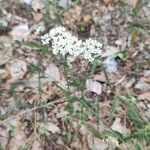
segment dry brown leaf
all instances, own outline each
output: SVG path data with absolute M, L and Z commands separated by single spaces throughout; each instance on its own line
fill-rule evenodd
M 121 119 L 120 118 L 116 118 L 114 122 L 113 123 L 111 128 L 114 130 L 119 132 L 125 135 L 126 135 L 130 132 L 129 131 L 124 124 L 121 123 Z
M 7 65 L 7 67 L 9 71 L 13 81 L 15 81 L 23 78 L 24 76 L 27 72 L 27 66 L 26 62 L 25 62 L 21 60 L 14 60 L 10 61 Z
M 106 4 L 109 4 L 113 2 L 115 0 L 104 0 L 102 1 Z
M 120 51 L 119 50 L 119 49 L 115 47 L 109 46 L 105 47 L 106 51 L 104 53 L 103 51 L 102 57 L 107 57 L 112 55 Z
M 6 46 L 6 42 L 4 45 L 5 47 L 1 50 L 0 51 L 0 66 L 5 64 L 11 59 L 12 53 L 12 47 L 9 45 Z
M 16 26 L 15 26 L 10 33 L 11 36 L 12 34 L 12 38 L 15 40 L 27 40 L 28 35 L 29 37 L 30 32 L 29 28 L 27 24 L 21 24 Z
M 130 81 L 125 84 L 126 89 L 127 88 L 131 88 L 135 82 L 136 81 L 135 78 L 132 78 Z
M 149 77 L 145 77 L 144 80 L 146 82 L 150 83 L 150 75 Z
M 70 9 L 64 13 L 64 18 L 65 24 L 66 24 L 71 28 L 75 28 L 75 23 L 80 20 L 80 16 L 82 11 L 82 8 L 79 6 L 75 6 L 75 7 Z
M 95 74 L 93 77 L 93 79 L 97 81 L 106 82 L 106 80 L 105 76 L 103 72 L 99 73 L 101 74 Z
M 124 0 L 126 3 L 134 7 L 136 7 L 136 5 L 138 1 L 139 0 Z
M 100 95 L 102 91 L 102 87 L 100 83 L 91 79 L 88 79 L 86 82 L 86 84 L 87 90 L 95 93 L 98 95 Z
M 0 69 L 0 80 L 3 79 L 7 78 L 8 76 L 8 71 L 4 69 Z
M 90 23 L 92 18 L 90 14 L 87 14 L 83 16 L 83 22 L 87 24 L 88 23 Z
M 45 71 L 45 75 L 51 82 L 54 81 L 60 81 L 60 72 L 58 68 L 55 64 L 49 64 L 46 69 Z
M 32 149 L 33 150 L 42 150 L 41 144 L 40 141 L 36 140 L 33 142 Z
M 148 92 L 145 92 L 139 95 L 138 98 L 138 99 L 145 100 L 146 100 L 146 99 L 150 101 L 150 91 L 146 91 Z
M 38 22 L 43 18 L 43 14 L 41 13 L 33 13 L 33 15 L 35 22 Z
M 44 2 L 41 0 L 32 0 L 32 3 L 31 4 L 34 11 L 36 12 L 43 9 L 44 7 Z
M 88 136 L 88 141 L 89 147 L 90 149 L 99 150 L 103 150 L 107 149 L 108 145 L 106 142 L 98 138 L 96 138 L 92 136 Z
M 41 122 L 40 127 L 45 129 L 49 131 L 54 134 L 56 133 L 60 133 L 61 131 L 59 127 L 55 124 L 51 122 L 50 122 L 46 124 L 42 124 Z
M 16 132 L 15 135 L 15 137 L 11 139 L 10 144 L 9 146 L 11 150 L 16 150 L 20 149 L 21 146 L 25 143 L 25 139 L 26 137 L 24 133 L 22 132 Z
M 6 129 L 7 128 L 5 128 L 1 126 L 0 127 L 0 144 L 2 148 L 6 148 L 6 145 L 8 141 L 9 135 L 9 134 Z

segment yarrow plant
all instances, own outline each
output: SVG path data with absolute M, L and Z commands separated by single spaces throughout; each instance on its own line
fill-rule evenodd
M 88 39 L 85 41 L 80 40 L 76 37 L 72 35 L 69 31 L 66 30 L 66 28 L 60 26 L 50 30 L 49 33 L 46 34 L 41 37 L 41 42 L 42 40 L 43 45 L 49 44 L 50 41 L 52 44 L 52 50 L 53 54 L 57 55 L 60 54 L 64 56 L 67 54 L 68 54 L 74 57 L 78 57 L 79 56 L 90 61 L 91 62 L 93 62 L 96 57 L 101 56 L 102 50 L 102 48 L 103 44 L 99 42 L 95 41 L 97 40 Z

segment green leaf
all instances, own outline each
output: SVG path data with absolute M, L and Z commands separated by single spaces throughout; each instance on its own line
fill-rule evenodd
M 136 144 L 135 146 L 135 150 L 141 150 L 141 148 L 139 144 Z
M 105 136 L 109 137 L 113 137 L 117 139 L 119 143 L 122 143 L 124 140 L 124 136 L 119 132 L 115 130 L 110 130 L 112 131 L 107 131 L 105 132 Z
M 99 117 L 99 115 L 95 112 L 95 108 L 94 110 L 92 106 L 90 103 L 91 102 L 89 102 L 85 99 L 83 97 L 75 96 L 74 98 L 78 100 L 76 101 L 79 101 L 83 106 L 97 117 Z
M 135 109 L 129 106 L 127 110 L 126 116 L 127 114 L 127 116 L 136 126 L 141 127 L 144 125 L 144 121 L 140 118 L 139 114 L 135 111 Z
M 27 42 L 24 41 L 20 43 L 23 45 L 31 48 L 38 48 L 39 50 L 40 46 L 36 43 L 31 41 Z
M 150 125 L 148 124 L 144 126 L 142 127 L 144 128 L 138 129 L 125 138 L 126 141 L 129 141 L 131 139 L 136 139 L 150 141 Z
M 73 79 L 68 82 L 68 86 L 79 87 L 80 86 L 78 82 L 74 79 Z
M 32 48 L 40 49 L 40 46 L 36 43 L 32 41 L 28 41 L 30 42 L 16 40 L 15 43 L 19 46 L 26 46 Z
M 47 54 L 49 50 L 48 48 L 49 47 L 45 45 L 41 47 L 41 50 L 43 55 Z

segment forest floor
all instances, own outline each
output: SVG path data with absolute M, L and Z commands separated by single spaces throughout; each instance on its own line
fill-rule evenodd
M 100 150 L 150 150 L 150 0 L 19 0 L 0 0 L 0 150 Z M 92 69 L 88 72 L 84 69 L 90 64 L 86 60 L 70 58 L 69 62 L 70 74 L 70 78 L 75 79 L 70 81 L 71 93 L 78 95 L 82 95 L 82 99 L 76 98 L 71 101 L 67 99 L 65 89 L 66 83 L 63 58 L 51 54 L 51 47 L 43 46 L 40 40 L 40 37 L 56 26 L 63 26 L 74 35 L 80 39 L 84 40 L 91 38 L 103 43 L 102 65 L 96 63 L 91 65 Z M 81 94 L 79 87 L 82 89 L 82 83 L 85 85 Z M 87 80 L 83 82 L 86 76 L 88 74 Z

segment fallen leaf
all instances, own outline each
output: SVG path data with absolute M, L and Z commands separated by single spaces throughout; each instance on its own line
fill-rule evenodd
M 31 4 L 34 11 L 36 12 L 43 9 L 44 7 L 44 5 L 43 0 L 32 0 L 32 3 Z
M 144 70 L 144 77 L 150 77 L 150 70 L 146 70 L 145 72 Z
M 61 8 L 66 8 L 68 4 L 68 0 L 59 0 L 58 6 L 63 7 Z
M 0 142 L 1 148 L 5 149 L 8 142 L 9 134 L 7 131 L 7 129 L 1 126 L 0 127 Z
M 139 95 L 138 98 L 138 99 L 145 100 L 146 100 L 146 99 L 150 101 L 150 91 L 146 91 L 148 92 L 145 92 Z
M 103 150 L 107 149 L 108 145 L 106 142 L 98 138 L 91 136 L 89 138 L 88 136 L 88 141 L 89 147 L 90 149 L 99 150 Z
M 15 40 L 27 40 L 27 38 L 30 33 L 29 28 L 27 24 L 21 24 L 16 26 L 15 26 L 9 34 L 13 36 L 11 37 Z
M 92 18 L 90 14 L 87 14 L 83 16 L 83 22 L 87 24 L 88 23 L 90 23 Z
M 28 5 L 30 5 L 32 0 L 20 0 L 20 3 L 24 3 Z
M 0 69 L 0 80 L 3 79 L 7 78 L 8 74 L 8 71 L 4 69 Z
M 103 72 L 99 73 L 101 74 L 95 74 L 93 77 L 94 80 L 98 81 L 105 82 L 106 80 L 105 76 Z
M 71 144 L 72 149 L 83 149 L 82 143 L 80 139 L 74 139 L 72 143 Z
M 42 124 L 39 126 L 49 131 L 54 134 L 56 133 L 60 133 L 61 131 L 59 127 L 55 124 L 51 122 L 50 122 L 46 124 Z
M 104 48 L 107 50 L 104 52 L 103 51 L 102 57 L 106 57 L 111 56 L 116 53 L 120 51 L 116 48 L 111 46 L 108 46 Z
M 60 81 L 60 74 L 59 70 L 57 66 L 53 64 L 49 64 L 46 69 L 45 72 L 45 76 L 49 78 L 48 79 L 52 82 L 52 81 L 56 81 L 56 82 Z
M 114 0 L 104 0 L 102 1 L 106 4 L 111 4 Z
M 95 93 L 98 95 L 100 95 L 102 91 L 102 87 L 100 83 L 91 79 L 88 79 L 86 82 L 86 84 L 87 90 Z
M 144 70 L 144 76 L 140 78 L 140 80 L 135 84 L 135 88 L 143 91 L 147 91 L 150 90 L 150 70 L 146 70 L 145 72 Z
M 33 150 L 42 150 L 41 144 L 40 141 L 36 140 L 33 142 L 32 149 Z
M 35 12 L 37 13 L 32 13 L 34 18 L 35 22 L 39 22 L 43 17 L 43 15 L 44 14 L 40 13 Z
M 109 73 L 116 72 L 117 70 L 117 63 L 115 59 L 112 57 L 110 56 L 106 58 L 104 62 L 104 64 L 106 67 L 106 71 Z
M 141 80 L 137 82 L 135 86 L 135 88 L 140 90 L 145 91 L 150 90 L 150 84 L 147 83 L 142 80 Z
M 136 7 L 136 5 L 138 1 L 139 0 L 124 0 L 126 3 L 134 7 Z
M 22 132 L 17 132 L 16 130 L 14 138 L 13 137 L 10 141 L 10 145 L 9 145 L 11 150 L 16 150 L 20 149 L 20 147 L 24 144 L 26 137 L 24 133 Z
M 0 66 L 5 64 L 11 59 L 12 53 L 12 47 L 7 45 L 8 46 L 4 45 L 6 46 L 1 50 L 0 51 Z
M 130 132 L 129 131 L 126 127 L 126 126 L 121 123 L 121 119 L 119 118 L 115 118 L 114 122 L 113 123 L 111 128 L 114 130 L 119 132 L 125 135 L 126 135 Z
M 14 60 L 10 61 L 7 65 L 7 67 L 9 71 L 12 78 L 12 80 L 15 80 L 13 81 L 20 79 L 22 79 L 27 72 L 27 66 L 26 62 L 25 62 L 21 60 Z
M 131 88 L 135 82 L 136 81 L 135 78 L 131 78 L 133 79 L 129 79 L 131 80 L 125 84 L 126 89 L 127 88 Z
M 65 24 L 69 26 L 71 28 L 75 28 L 75 23 L 81 19 L 81 15 L 82 9 L 80 6 L 75 6 L 74 8 L 70 8 L 69 10 L 64 13 L 64 18 Z

